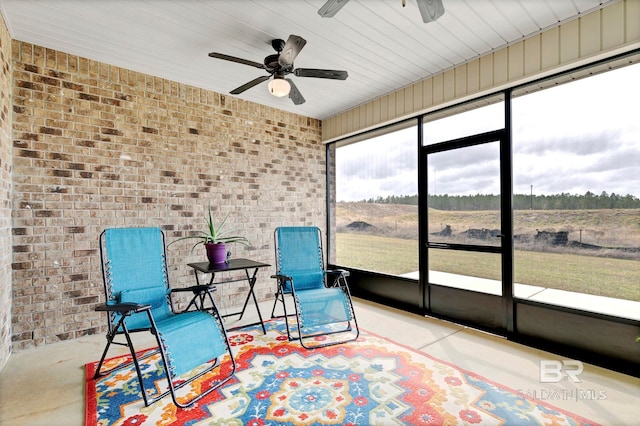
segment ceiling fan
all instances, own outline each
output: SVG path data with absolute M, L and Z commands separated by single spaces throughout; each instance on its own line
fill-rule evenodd
M 293 74 L 298 77 L 308 77 L 343 80 L 348 77 L 347 71 L 305 68 L 294 68 L 294 60 L 307 42 L 304 38 L 291 34 L 285 44 L 283 39 L 273 39 L 271 45 L 277 53 L 265 57 L 263 63 L 256 62 L 216 52 L 209 53 L 210 57 L 247 65 L 266 70 L 270 75 L 261 76 L 238 87 L 229 93 L 234 94 L 239 94 L 273 77 L 268 86 L 270 93 L 278 97 L 289 96 L 295 105 L 300 105 L 306 101 L 294 83 L 290 78 L 284 78 L 289 74 Z
M 444 14 L 444 7 L 442 1 L 444 0 L 416 0 L 419 9 L 424 23 L 428 23 L 436 20 Z M 318 10 L 318 14 L 323 17 L 332 17 L 350 0 L 329 0 Z M 406 6 L 406 0 L 402 0 L 403 7 Z

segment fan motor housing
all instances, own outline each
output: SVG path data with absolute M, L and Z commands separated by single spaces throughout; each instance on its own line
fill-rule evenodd
M 264 60 L 264 64 L 267 71 L 272 72 L 280 68 L 280 65 L 278 60 L 279 58 L 279 54 L 273 54 L 275 55 L 270 55 L 265 58 Z

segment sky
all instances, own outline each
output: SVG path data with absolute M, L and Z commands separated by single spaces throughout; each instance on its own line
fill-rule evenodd
M 636 64 L 513 99 L 514 173 L 514 194 L 546 195 L 562 193 L 583 194 L 589 191 L 598 195 L 604 191 L 621 195 L 631 194 L 640 198 L 640 65 Z M 391 195 L 411 195 L 417 193 L 416 128 L 407 129 L 339 148 L 336 158 L 337 176 L 337 200 L 354 201 Z M 497 143 L 434 154 L 429 157 L 429 193 L 456 195 L 475 194 L 497 194 L 499 190 L 499 167 Z M 500 103 L 429 123 L 424 128 L 427 142 L 438 142 L 503 127 Z

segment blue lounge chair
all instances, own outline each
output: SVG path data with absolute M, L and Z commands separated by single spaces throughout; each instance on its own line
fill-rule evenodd
M 224 327 L 210 293 L 213 289 L 207 286 L 201 286 L 170 290 L 166 261 L 166 245 L 164 233 L 158 228 L 115 228 L 105 230 L 100 236 L 100 243 L 103 278 L 107 302 L 95 308 L 108 314 L 107 344 L 95 373 L 96 379 L 126 365 L 117 366 L 108 371 L 101 371 L 107 353 L 112 343 L 129 346 L 145 405 L 150 405 L 170 393 L 176 406 L 185 408 L 225 383 L 235 374 L 236 366 Z M 155 336 L 162 361 L 162 368 L 167 377 L 168 389 L 163 392 L 145 388 L 139 361 L 130 334 L 139 331 L 151 332 Z M 175 394 L 177 390 L 221 366 L 221 360 L 227 353 L 231 359 L 231 367 L 207 388 L 191 399 L 179 402 Z M 170 293 L 177 291 L 189 291 L 202 300 L 208 295 L 213 308 L 179 313 L 174 312 Z M 125 342 L 113 341 L 118 336 L 124 336 Z
M 359 331 L 347 282 L 348 272 L 343 270 L 326 270 L 324 264 L 321 231 L 316 227 L 279 227 L 275 230 L 276 274 L 272 276 L 277 280 L 278 286 L 271 317 L 276 318 L 275 311 L 279 301 L 282 305 L 289 340 L 300 340 L 302 346 L 309 349 L 337 344 L 357 339 Z M 292 295 L 297 323 L 297 336 L 291 333 L 285 298 L 287 294 Z M 318 339 L 319 336 L 326 336 L 331 334 L 340 334 L 329 339 Z

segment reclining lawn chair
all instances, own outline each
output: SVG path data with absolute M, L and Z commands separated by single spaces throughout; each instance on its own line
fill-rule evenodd
M 346 279 L 348 272 L 341 270 L 324 270 L 321 231 L 316 227 L 280 227 L 275 230 L 276 274 L 272 277 L 277 279 L 278 287 L 272 311 L 272 318 L 276 318 L 275 313 L 277 302 L 282 303 L 287 332 L 289 340 L 300 340 L 302 346 L 309 349 L 337 344 L 357 339 L 359 332 Z M 295 310 L 298 335 L 292 335 L 285 300 L 285 294 L 292 294 Z M 342 333 L 339 337 L 326 340 L 324 343 L 309 345 L 309 340 L 322 341 L 316 337 Z
M 101 370 L 111 343 L 129 346 L 145 405 L 150 405 L 170 393 L 176 406 L 185 408 L 227 382 L 235 373 L 236 365 L 232 355 L 228 339 L 208 286 L 200 286 L 170 290 L 166 262 L 166 247 L 164 233 L 158 228 L 117 228 L 105 230 L 100 236 L 100 244 L 103 278 L 107 300 L 106 304 L 98 306 L 95 310 L 107 312 L 109 327 L 106 346 L 94 376 L 96 379 L 113 371 L 131 364 L 117 366 L 108 371 Z M 162 367 L 168 383 L 168 390 L 164 392 L 145 389 L 142 373 L 130 334 L 139 331 L 149 331 L 155 336 L 162 361 Z M 220 360 L 226 353 L 230 356 L 232 366 L 209 387 L 188 401 L 178 402 L 176 390 L 191 383 L 205 374 L 221 366 Z M 174 314 L 171 293 L 177 291 L 189 291 L 202 300 L 207 292 L 212 306 L 211 313 L 200 310 Z M 124 335 L 125 342 L 115 342 L 114 337 Z

